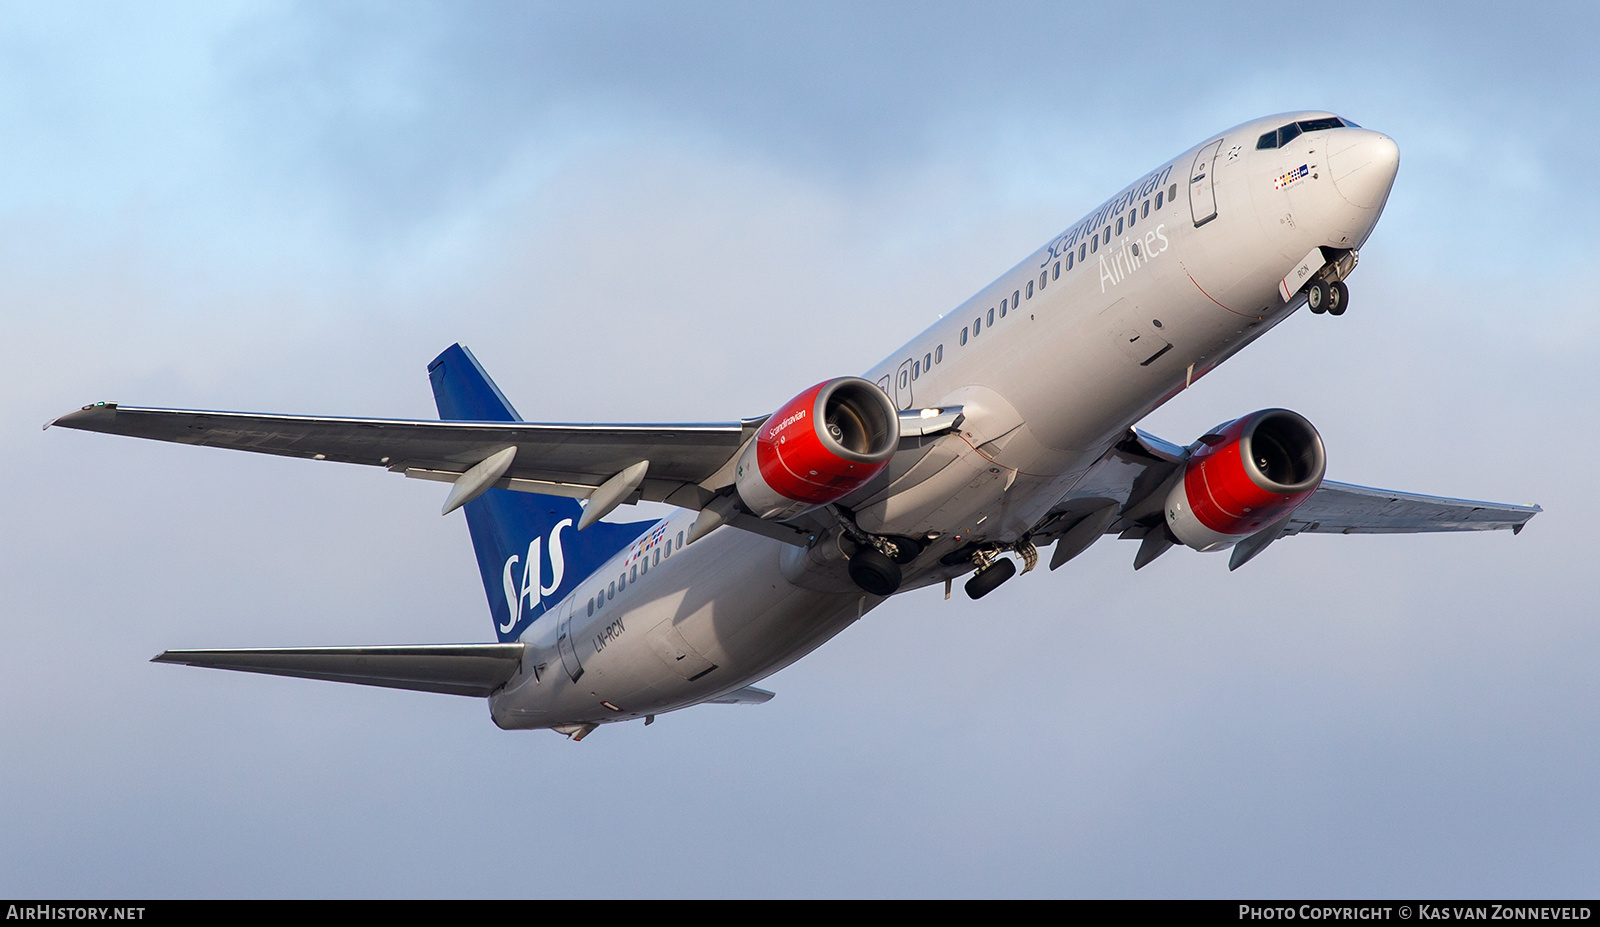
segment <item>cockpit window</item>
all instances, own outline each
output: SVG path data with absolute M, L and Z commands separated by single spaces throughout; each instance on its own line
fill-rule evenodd
M 1258 150 L 1278 148 L 1285 145 L 1302 133 L 1344 127 L 1360 128 L 1357 124 L 1339 117 L 1326 117 L 1317 119 L 1300 121 L 1282 126 L 1278 130 L 1261 135 L 1256 146 Z

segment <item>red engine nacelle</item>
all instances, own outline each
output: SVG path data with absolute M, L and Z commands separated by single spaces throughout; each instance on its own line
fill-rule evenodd
M 1166 501 L 1166 523 L 1178 540 L 1197 551 L 1225 548 L 1281 519 L 1305 501 L 1320 486 L 1325 470 L 1325 451 L 1320 435 L 1306 418 L 1285 409 L 1269 409 L 1256 412 L 1214 429 L 1187 461 L 1182 481 L 1171 490 Z
M 806 510 L 842 499 L 881 472 L 897 449 L 899 440 L 898 412 L 890 398 L 873 383 L 853 376 L 828 380 L 805 391 L 773 413 L 741 456 L 735 482 L 740 499 L 758 516 L 769 519 L 788 518 Z

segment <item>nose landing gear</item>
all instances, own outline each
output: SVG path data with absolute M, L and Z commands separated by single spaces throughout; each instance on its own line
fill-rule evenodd
M 1347 285 L 1342 280 L 1333 282 L 1328 292 L 1327 310 L 1329 315 L 1338 316 L 1344 314 L 1348 305 L 1349 295 Z
M 1309 284 L 1306 291 L 1308 308 L 1315 314 L 1325 313 L 1335 316 L 1343 315 L 1347 308 L 1349 297 L 1347 285 L 1342 281 L 1324 282 L 1319 280 Z
M 1343 280 L 1354 268 L 1357 256 L 1356 252 L 1351 251 L 1328 263 L 1322 273 L 1304 288 L 1309 310 L 1315 314 L 1343 315 L 1348 307 L 1349 291 Z

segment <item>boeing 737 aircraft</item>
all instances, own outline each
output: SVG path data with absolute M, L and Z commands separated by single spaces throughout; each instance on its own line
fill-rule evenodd
M 1325 479 L 1324 443 L 1310 421 L 1289 409 L 1260 409 L 1209 429 L 1183 447 L 1135 429 L 1139 420 L 1300 308 L 1337 317 L 1349 307 L 1348 278 L 1386 203 L 1400 160 L 1394 140 L 1327 112 L 1303 112 L 1258 119 L 1213 136 L 1143 175 L 865 373 L 811 385 L 771 414 L 717 424 L 549 424 L 525 422 L 465 346 L 451 345 L 428 366 L 440 422 L 151 409 L 96 402 L 51 423 L 75 429 L 377 467 L 451 485 L 442 512 L 464 509 L 499 642 L 424 646 L 165 651 L 155 661 L 483 697 L 500 728 L 554 729 L 578 741 L 604 723 L 643 718 L 705 702 L 763 702 L 772 696 L 752 684 L 799 659 L 897 592 L 959 580 L 975 600 L 1037 564 L 1046 545 L 1052 571 L 1107 535 L 1138 540 L 1136 571 L 1173 547 L 1230 552 L 1235 570 L 1282 538 L 1304 533 L 1392 533 L 1522 528 L 1540 509 L 1369 489 Z M 659 521 L 605 522 L 619 504 L 662 501 L 681 510 Z

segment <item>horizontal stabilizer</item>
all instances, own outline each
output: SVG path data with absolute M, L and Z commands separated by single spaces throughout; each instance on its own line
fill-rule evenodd
M 719 697 L 707 700 L 706 704 L 761 704 L 771 700 L 775 693 L 752 686 L 743 688 Z
M 164 651 L 151 662 L 167 663 L 486 698 L 515 674 L 525 647 L 520 643 L 477 643 L 467 644 Z

